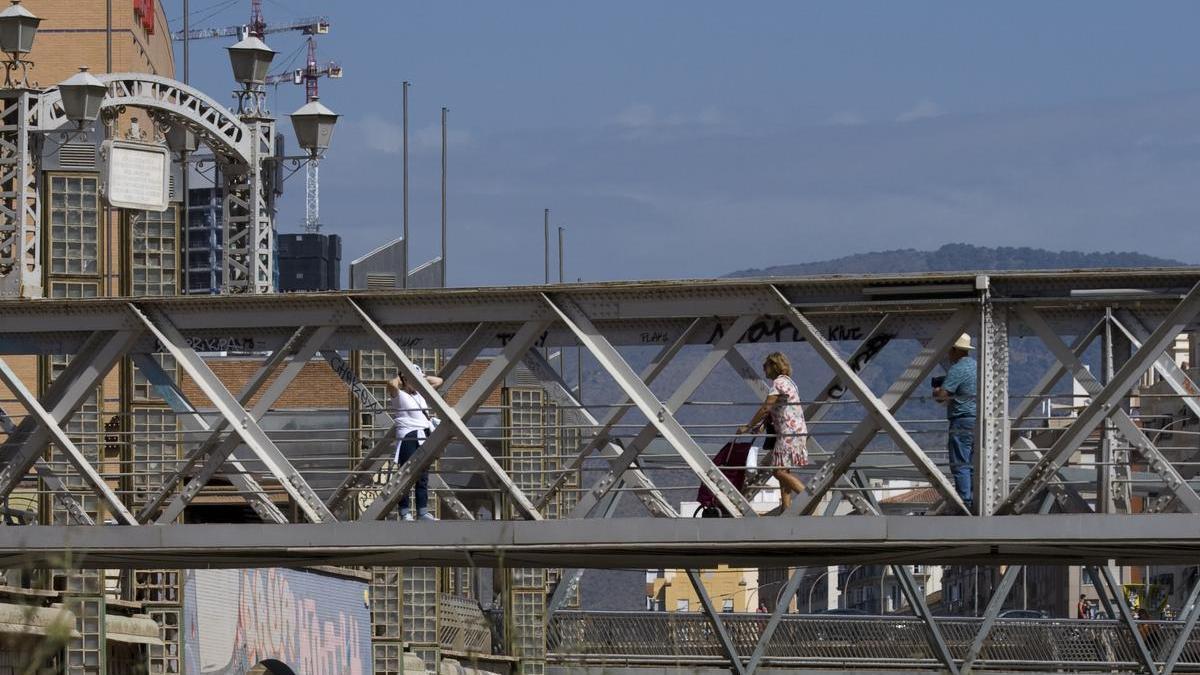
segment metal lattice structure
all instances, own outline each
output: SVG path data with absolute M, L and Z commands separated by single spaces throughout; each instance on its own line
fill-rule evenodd
M 573 596 L 583 567 L 823 564 L 867 560 L 889 564 L 915 616 L 905 622 L 922 655 L 953 674 L 994 659 L 996 616 L 1018 565 L 1010 567 L 976 631 L 934 617 L 905 562 L 1097 563 L 1194 560 L 1200 546 L 1189 515 L 1200 511 L 1192 449 L 1171 443 L 1160 420 L 1131 404 L 1147 371 L 1164 384 L 1189 420 L 1200 419 L 1194 380 L 1167 353 L 1182 332 L 1195 330 L 1200 303 L 1200 271 L 1167 269 L 1111 272 L 1050 272 L 630 283 L 290 296 L 58 299 L 0 302 L 0 377 L 25 409 L 0 448 L 0 498 L 37 479 L 76 527 L 22 528 L 0 550 L 4 566 L 43 565 L 70 550 L 86 554 L 90 564 L 168 568 L 201 560 L 216 566 L 339 563 L 397 566 L 373 585 L 387 615 L 375 624 L 383 661 L 395 661 L 402 640 L 434 667 L 441 651 L 438 567 L 508 566 L 506 638 L 528 673 L 544 668 L 545 619 Z M 753 405 L 766 393 L 751 353 L 781 347 L 804 351 L 830 373 L 804 412 L 814 426 L 807 445 L 816 470 L 781 518 L 762 517 L 710 458 L 709 426 L 688 422 L 685 414 L 718 364 L 729 364 Z M 134 497 L 120 492 L 72 427 L 110 371 L 128 357 L 161 403 L 136 409 L 174 415 L 182 431 L 178 460 L 165 451 L 144 455 Z M 318 353 L 338 372 L 364 422 L 332 487 L 318 489 L 263 422 L 272 407 Z M 948 348 L 963 331 L 979 335 L 981 417 L 975 467 L 981 511 L 971 515 L 947 477 L 941 439 L 904 415 L 905 405 L 920 399 Z M 453 350 L 440 388 L 412 379 L 441 423 L 406 464 L 391 468 L 386 419 L 366 419 L 379 411 L 378 373 L 396 366 L 413 374 L 416 360 L 437 349 Z M 791 630 L 780 602 L 751 641 L 713 607 L 694 571 L 689 574 L 706 609 L 700 629 L 737 672 L 748 673 L 773 659 L 774 633 Z M 542 348 L 579 345 L 619 390 L 617 402 L 588 408 L 547 360 Z M 226 478 L 263 524 L 180 525 L 179 518 L 218 475 Z M 649 468 L 665 460 L 688 481 L 687 490 L 705 486 L 734 518 L 713 522 L 682 520 Z M 940 502 L 929 510 L 957 518 L 886 517 L 871 482 L 892 477 L 930 488 Z M 1160 659 L 1106 565 L 1096 571 L 1134 660 L 1151 670 Z M 490 521 L 475 521 L 438 464 L 451 446 L 499 505 Z M 394 521 L 395 506 L 428 468 L 447 522 L 406 524 Z M 241 392 L 231 392 L 201 354 L 229 350 L 261 354 L 262 364 Z M 1051 365 L 1030 392 L 1012 392 L 1010 351 L 1017 339 L 1043 348 Z M 538 387 L 509 389 L 500 444 L 473 423 L 484 404 L 520 366 Z M 36 397 L 4 359 L 14 354 L 60 358 L 53 381 Z M 880 352 L 905 347 L 907 365 L 886 388 L 870 381 L 862 367 Z M 1087 395 L 1067 416 L 1048 418 L 1037 410 L 1065 376 Z M 684 350 L 697 357 L 668 394 L 655 381 Z M 551 417 L 578 431 L 577 448 L 559 448 L 543 431 Z M 127 432 L 145 441 L 171 432 L 165 418 L 153 423 L 145 413 Z M 1109 366 L 1094 376 L 1080 356 L 1103 334 Z M 215 416 L 205 420 L 177 383 L 185 374 L 210 402 Z M 643 510 L 640 518 L 614 518 L 617 498 L 631 492 Z M 264 482 L 279 486 L 296 509 L 287 514 L 269 499 Z M 545 568 L 568 568 L 547 605 Z M 648 347 L 659 351 L 638 373 L 627 350 Z M 577 491 L 571 481 L 588 462 L 599 477 Z M 796 517 L 835 513 L 843 501 L 860 518 Z M 485 364 L 454 390 L 470 364 L 486 352 Z M 794 594 L 806 573 L 793 572 L 783 592 Z M 1200 618 L 1200 604 L 1185 606 L 1185 624 Z M 233 454 L 241 446 L 254 458 L 253 469 Z M 1151 506 L 1130 514 L 1134 497 Z M 352 354 L 366 355 L 355 374 Z

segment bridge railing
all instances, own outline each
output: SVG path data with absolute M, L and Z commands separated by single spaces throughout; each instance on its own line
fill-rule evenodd
M 559 611 L 551 619 L 548 628 L 548 649 L 552 660 L 563 663 L 665 663 L 698 664 L 727 661 L 711 622 L 703 613 Z M 767 647 L 763 661 L 778 665 L 816 664 L 882 668 L 940 666 L 920 620 L 913 617 L 877 616 L 786 615 Z M 1134 641 L 1127 627 L 1116 620 L 998 619 L 975 662 L 974 669 L 1036 670 L 1049 667 L 1077 673 L 1139 668 Z M 743 659 L 752 654 L 769 618 L 766 614 L 724 614 L 720 615 Z M 983 622 L 981 618 L 938 617 L 936 621 L 955 660 L 962 664 Z M 1164 664 L 1184 622 L 1148 621 L 1137 624 L 1157 664 Z M 1175 670 L 1179 672 L 1200 672 L 1200 632 L 1194 632 L 1187 642 Z

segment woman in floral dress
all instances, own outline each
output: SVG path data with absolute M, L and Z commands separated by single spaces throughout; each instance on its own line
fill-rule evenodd
M 790 504 L 791 494 L 804 491 L 804 484 L 791 473 L 791 468 L 808 465 L 806 447 L 807 429 L 797 387 L 791 377 L 792 369 L 786 355 L 774 351 L 765 358 L 763 365 L 764 376 L 773 382 L 766 399 L 749 423 L 738 428 L 738 434 L 755 433 L 765 424 L 768 437 L 763 447 L 770 452 L 760 465 L 772 468 L 772 474 L 780 484 L 782 506 L 786 510 Z

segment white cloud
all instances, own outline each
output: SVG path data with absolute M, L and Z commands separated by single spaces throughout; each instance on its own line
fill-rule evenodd
M 673 130 L 693 130 L 697 128 L 712 129 L 726 125 L 727 121 L 720 109 L 713 105 L 706 106 L 697 111 L 660 113 L 653 105 L 642 103 L 633 103 L 618 113 L 613 119 L 613 123 L 620 129 L 624 138 L 642 138 L 654 135 L 662 136 L 666 132 Z
M 655 108 L 650 104 L 636 103 L 629 106 L 616 115 L 615 121 L 617 125 L 625 128 L 634 129 L 652 127 L 658 124 Z
M 933 101 L 928 99 L 924 99 L 916 103 L 912 108 L 897 117 L 897 121 L 902 123 L 934 118 L 944 115 L 945 112 L 940 105 Z
M 360 124 L 362 134 L 367 146 L 384 153 L 392 154 L 401 152 L 403 145 L 403 129 L 401 125 L 384 119 L 378 115 L 373 113 L 367 115 Z
M 385 154 L 400 154 L 403 149 L 403 128 L 401 124 L 387 120 L 377 114 L 372 113 L 367 115 L 359 125 L 364 144 L 369 148 Z M 410 150 L 416 152 L 440 149 L 441 141 L 441 133 L 440 124 L 435 124 L 414 130 L 410 130 Z M 463 147 L 471 144 L 472 138 L 468 130 L 456 129 L 451 126 L 447 131 L 447 143 L 449 148 Z
M 440 124 L 433 124 L 415 131 L 410 140 L 410 148 L 416 151 L 440 149 L 441 145 L 441 129 Z M 472 137 L 468 130 L 454 128 L 452 124 L 448 124 L 447 135 L 447 146 L 451 149 L 463 147 L 472 144 Z

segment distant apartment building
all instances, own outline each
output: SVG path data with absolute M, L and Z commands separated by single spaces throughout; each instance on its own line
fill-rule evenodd
M 338 290 L 340 286 L 342 245 L 341 236 L 334 234 L 305 233 L 301 234 L 281 234 L 276 239 L 278 251 L 279 292 L 309 292 Z

